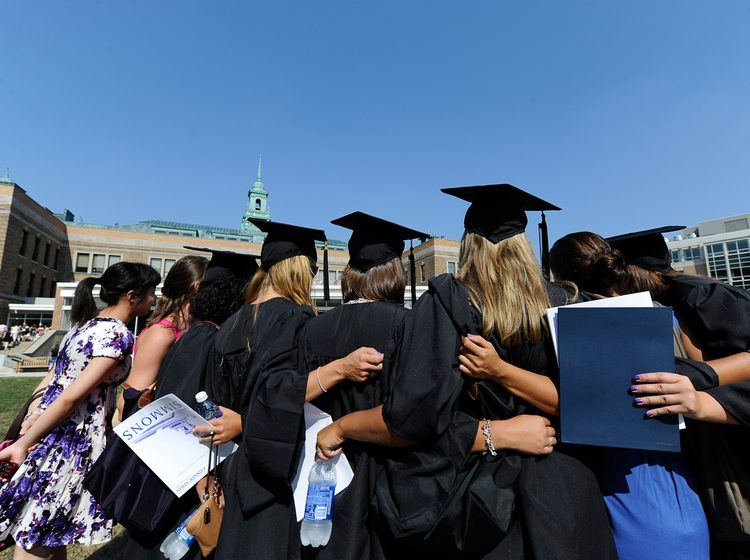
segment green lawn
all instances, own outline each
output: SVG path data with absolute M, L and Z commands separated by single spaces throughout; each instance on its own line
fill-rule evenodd
M 0 438 L 4 435 L 18 413 L 21 407 L 28 399 L 37 385 L 39 384 L 43 376 L 38 377 L 4 377 L 0 379 Z
M 3 436 L 23 405 L 41 380 L 41 377 L 17 377 L 0 379 L 0 437 Z M 126 538 L 126 534 L 121 526 L 117 526 L 114 531 L 115 535 L 112 541 L 107 544 L 89 547 L 77 546 L 68 547 L 68 560 L 117 560 L 121 558 Z M 12 560 L 12 549 L 0 553 L 0 560 Z

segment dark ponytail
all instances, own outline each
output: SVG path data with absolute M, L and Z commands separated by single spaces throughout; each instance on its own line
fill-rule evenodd
M 95 300 L 92 293 L 93 287 L 99 282 L 98 278 L 89 277 L 82 280 L 78 284 L 75 291 L 71 309 L 71 320 L 73 325 L 81 325 L 97 315 L 98 311 Z
M 95 317 L 98 312 L 92 292 L 94 285 L 101 284 L 100 299 L 109 306 L 117 304 L 122 296 L 131 290 L 135 292 L 138 300 L 146 296 L 148 292 L 159 284 L 161 278 L 158 272 L 150 266 L 141 263 L 119 262 L 108 267 L 100 278 L 87 278 L 81 281 L 76 289 L 71 310 L 71 320 L 74 325 L 80 325 Z

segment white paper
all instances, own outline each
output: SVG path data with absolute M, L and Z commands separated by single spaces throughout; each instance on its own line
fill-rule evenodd
M 568 305 L 564 307 L 653 307 L 653 302 L 651 298 L 650 293 L 647 291 L 633 294 L 599 299 Z M 558 340 L 557 317 L 560 307 L 547 308 L 547 314 L 551 337 L 553 342 L 555 352 L 559 363 Z
M 304 406 L 305 428 L 305 442 L 299 462 L 296 474 L 292 484 L 297 521 L 301 521 L 304 513 L 308 487 L 308 478 L 315 461 L 316 442 L 318 432 L 332 423 L 331 416 L 307 402 Z M 335 464 L 336 478 L 335 494 L 339 494 L 349 485 L 353 478 L 353 472 L 343 452 L 331 460 Z
M 174 395 L 169 394 L 152 402 L 116 426 L 114 431 L 179 498 L 193 487 L 207 473 L 208 465 L 209 443 L 200 443 L 199 436 L 192 434 L 194 427 L 203 426 L 210 430 L 210 424 L 190 407 Z M 232 441 L 218 446 L 218 457 L 221 462 L 238 447 Z
M 640 307 L 653 307 L 653 301 L 649 291 L 620 296 L 598 299 L 565 306 L 563 307 L 608 307 L 612 308 L 619 307 L 625 308 Z M 548 322 L 556 356 L 559 363 L 558 338 L 557 319 L 559 307 L 547 308 Z M 682 414 L 678 414 L 678 425 L 681 430 L 687 427 Z

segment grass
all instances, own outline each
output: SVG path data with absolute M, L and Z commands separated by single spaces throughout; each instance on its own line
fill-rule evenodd
M 4 435 L 20 410 L 41 380 L 43 376 L 38 377 L 6 377 L 0 379 L 0 438 Z M 127 537 L 125 530 L 120 526 L 115 526 L 114 531 L 114 537 L 109 543 L 89 547 L 81 546 L 68 546 L 68 560 L 112 560 L 121 559 Z M 0 553 L 0 560 L 12 560 L 13 548 Z
M 40 382 L 43 376 L 38 377 L 5 377 L 0 380 L 0 438 L 4 435 L 22 407 L 31 395 L 33 391 Z

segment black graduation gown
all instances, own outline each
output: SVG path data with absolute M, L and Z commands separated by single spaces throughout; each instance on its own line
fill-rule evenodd
M 252 557 L 259 559 L 285 559 L 299 557 L 300 544 L 290 484 L 295 472 L 300 450 L 300 435 L 304 427 L 303 414 L 304 394 L 307 378 L 297 372 L 298 359 L 297 340 L 300 328 L 314 313 L 310 307 L 298 305 L 284 298 L 275 298 L 258 305 L 246 305 L 225 322 L 214 346 L 215 362 L 211 374 L 219 376 L 210 382 L 214 394 L 233 402 L 243 414 L 243 434 L 239 449 L 223 463 L 220 476 L 226 503 L 216 554 L 218 560 Z
M 431 280 L 428 292 L 421 297 L 407 319 L 390 392 L 384 403 L 384 417 L 392 431 L 405 438 L 421 442 L 416 448 L 407 449 L 385 462 L 384 479 L 377 489 L 378 505 L 389 528 L 404 548 L 428 550 L 455 558 L 534 558 L 543 560 L 582 558 L 617 558 L 604 504 L 593 474 L 583 464 L 559 451 L 544 457 L 528 456 L 509 451 L 500 451 L 497 456 L 471 452 L 479 419 L 507 419 L 523 413 L 540 413 L 493 382 L 478 382 L 479 396 L 475 401 L 468 392 L 472 383 L 457 371 L 461 334 L 481 332 L 481 316 L 469 303 L 465 288 L 448 274 Z M 505 348 L 493 337 L 493 344 L 503 359 L 531 371 L 544 372 L 555 363 L 549 360 L 549 345 L 542 343 Z
M 370 409 L 381 405 L 387 390 L 387 379 L 392 357 L 400 339 L 404 320 L 409 311 L 401 305 L 383 302 L 345 304 L 309 321 L 304 328 L 301 346 L 302 372 L 309 372 L 334 360 L 345 356 L 360 347 L 373 347 L 384 354 L 383 370 L 381 374 L 364 383 L 342 382 L 313 401 L 314 405 L 329 413 L 336 420 L 352 412 Z M 389 556 L 384 549 L 383 536 L 378 529 L 374 500 L 376 476 L 380 456 L 388 453 L 389 449 L 348 440 L 344 446 L 344 452 L 354 471 L 354 478 L 349 486 L 335 498 L 333 512 L 333 531 L 328 544 L 321 548 L 305 548 L 304 554 L 307 558 L 346 560 L 384 559 Z
M 750 381 L 712 388 L 707 390 L 728 412 L 737 418 L 742 426 L 729 426 L 688 420 L 688 428 L 683 435 L 686 451 L 696 475 L 698 490 L 706 510 L 712 537 L 721 541 L 734 541 L 740 538 L 733 516 L 725 514 L 730 508 L 722 508 L 719 497 L 725 494 L 720 487 L 712 466 L 705 471 L 703 465 L 707 459 L 726 463 L 727 468 L 750 473 L 750 448 L 748 444 L 750 421 Z M 701 350 L 706 360 L 721 358 L 750 349 L 750 292 L 703 277 L 679 275 L 669 279 L 666 303 L 673 307 L 681 327 Z M 718 557 L 735 558 L 736 551 L 723 550 L 725 544 L 712 540 L 712 554 Z M 750 543 L 746 542 L 736 550 L 750 555 Z M 728 480 L 741 481 L 727 473 Z
M 159 372 L 155 399 L 172 393 L 190 406 L 195 407 L 195 394 L 205 388 L 205 375 L 213 341 L 219 327 L 209 322 L 198 322 L 191 326 L 178 341 L 173 344 L 163 361 Z M 129 538 L 122 557 L 131 560 L 164 560 L 163 556 L 159 549 L 162 542 L 200 503 L 196 491 L 190 490 L 173 504 L 175 520 L 170 529 L 162 534 L 145 537 Z M 188 560 L 202 558 L 199 547 L 195 546 L 182 558 Z
M 704 359 L 709 360 L 723 357 L 750 349 L 750 292 L 706 278 L 694 276 L 679 275 L 669 279 L 666 305 L 671 305 L 681 326 L 686 333 L 703 352 Z

